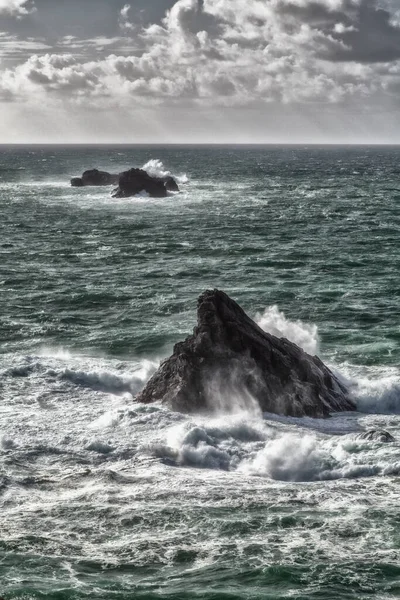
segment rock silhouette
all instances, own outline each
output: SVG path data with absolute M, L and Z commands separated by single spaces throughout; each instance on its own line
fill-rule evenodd
M 130 197 L 144 192 L 153 197 L 166 197 L 168 191 L 176 192 L 180 190 L 176 181 L 172 176 L 168 175 L 164 177 L 155 177 L 150 175 L 144 170 L 134 168 L 119 174 L 113 174 L 95 169 L 88 170 L 83 173 L 82 177 L 75 177 L 71 179 L 71 186 L 75 187 L 94 186 L 105 186 L 118 185 L 118 187 L 114 192 L 112 196 L 117 198 Z
M 92 169 L 84 172 L 81 178 L 76 177 L 71 179 L 71 184 L 73 187 L 92 186 L 108 186 L 117 184 L 119 179 L 119 174 L 111 174 L 107 172 L 96 169 Z
M 293 343 L 265 332 L 249 318 L 240 306 L 221 290 L 203 292 L 198 301 L 198 323 L 192 335 L 182 342 L 175 345 L 172 356 L 163 362 L 143 390 L 137 397 L 137 401 L 146 403 L 161 401 L 173 410 L 185 413 L 206 412 L 220 409 L 230 412 L 246 404 L 257 405 L 261 411 L 290 416 L 328 417 L 331 412 L 356 410 L 346 389 L 318 357 L 309 355 Z
M 167 196 L 167 186 L 163 179 L 150 176 L 147 172 L 141 169 L 136 169 L 134 168 L 120 174 L 119 181 L 119 187 L 113 195 L 113 197 L 120 198 L 131 197 L 141 193 L 146 193 L 152 197 L 161 198 Z

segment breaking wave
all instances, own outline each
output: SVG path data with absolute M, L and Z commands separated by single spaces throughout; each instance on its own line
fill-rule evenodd
M 400 372 L 398 368 L 370 368 L 351 366 L 344 364 L 332 364 L 331 367 L 337 377 L 342 381 L 345 386 L 350 388 L 353 397 L 360 412 L 372 414 L 400 414 Z M 256 315 L 256 321 L 263 330 L 279 338 L 284 337 L 297 345 L 311 355 L 319 354 L 319 338 L 317 325 L 310 323 L 305 323 L 299 320 L 293 321 L 287 319 L 284 313 L 280 311 L 278 306 L 274 305 L 266 308 L 262 314 Z
M 277 426 L 273 422 L 258 420 L 245 415 L 226 418 L 186 420 L 170 427 L 161 440 L 149 445 L 150 453 L 163 461 L 176 466 L 229 471 L 235 471 L 244 475 L 265 477 L 272 480 L 296 482 L 316 481 L 400 474 L 399 443 L 386 444 L 380 441 L 359 440 L 354 432 L 339 436 L 331 436 L 303 431 L 288 423 Z
M 142 169 L 146 171 L 150 175 L 154 177 L 160 177 L 160 178 L 169 176 L 173 176 L 179 183 L 183 184 L 188 182 L 188 178 L 186 174 L 176 175 L 171 172 L 172 171 L 167 170 L 162 161 L 158 159 L 152 159 L 143 165 Z
M 361 374 L 355 373 L 350 382 L 353 395 L 359 411 L 364 413 L 381 415 L 400 414 L 400 373 L 398 369 L 394 367 L 392 368 L 372 368 Z M 345 367 L 345 372 L 351 377 L 352 371 L 349 367 Z
M 278 306 L 274 305 L 265 309 L 264 313 L 256 315 L 256 322 L 263 330 L 279 338 L 285 338 L 294 343 L 311 355 L 317 354 L 319 349 L 319 343 L 318 330 L 317 325 L 305 323 L 299 320 L 295 321 L 288 320 L 283 312 L 279 310 Z

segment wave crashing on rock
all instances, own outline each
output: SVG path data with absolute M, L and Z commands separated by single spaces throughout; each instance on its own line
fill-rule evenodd
M 352 411 L 357 410 L 344 386 L 317 356 L 312 356 L 287 339 L 276 337 L 262 330 L 243 310 L 238 304 L 222 291 L 209 289 L 198 298 L 198 322 L 191 337 L 175 345 L 172 356 L 163 362 L 143 390 L 137 397 L 137 401 L 147 403 L 159 401 L 175 411 L 186 413 L 220 411 L 229 412 L 256 407 L 259 411 L 291 416 L 327 417 L 331 412 Z

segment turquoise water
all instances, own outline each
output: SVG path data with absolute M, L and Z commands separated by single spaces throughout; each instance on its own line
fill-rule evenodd
M 400 282 L 400 148 L 382 147 L 0 147 L 0 506 L 0 594 L 7 599 L 57 598 L 220 599 L 397 598 L 400 594 L 400 514 L 398 509 L 400 461 Z M 239 414 L 184 417 L 159 406 L 142 407 L 133 398 L 174 344 L 190 333 L 196 321 L 196 298 L 204 289 L 216 287 L 228 292 L 266 330 L 293 340 L 311 353 L 317 353 L 350 384 L 360 412 L 339 415 L 325 421 L 281 418 L 248 410 Z M 68 179 L 91 167 L 114 171 L 145 165 L 155 173 L 170 171 L 180 182 L 181 192 L 166 199 L 112 199 L 108 188 L 71 189 Z M 389 444 L 356 439 L 359 431 L 382 427 L 398 440 Z

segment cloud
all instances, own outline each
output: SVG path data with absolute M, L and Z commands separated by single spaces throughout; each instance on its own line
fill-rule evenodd
M 217 108 L 258 110 L 262 107 L 293 106 L 342 106 L 344 110 L 383 106 L 397 107 L 400 84 L 400 29 L 393 4 L 367 0 L 177 0 L 161 21 L 140 29 L 130 21 L 131 6 L 127 4 L 118 12 L 119 26 L 124 35 L 119 38 L 125 45 L 126 53 L 118 52 L 118 38 L 97 38 L 81 40 L 71 36 L 62 40 L 58 52 L 36 53 L 23 62 L 0 72 L 0 96 L 8 101 L 28 103 L 35 106 L 52 105 L 87 108 L 93 111 L 117 109 L 125 110 L 154 108 L 165 111 L 174 109 L 211 111 Z
M 0 15 L 8 15 L 20 17 L 26 15 L 30 14 L 35 11 L 34 3 L 30 0 L 0 0 Z
M 131 5 L 127 4 L 125 4 L 123 8 L 121 10 L 119 14 L 119 25 L 122 31 L 126 33 L 128 32 L 132 32 L 135 28 L 134 24 L 130 22 L 129 15 L 131 9 Z
M 47 51 L 51 50 L 51 46 L 45 43 L 44 40 L 40 40 L 35 38 L 26 38 L 21 40 L 17 36 L 5 33 L 6 32 L 0 32 L 0 58 L 4 59 L 8 59 L 12 58 L 17 59 L 24 56 L 28 53 L 36 53 L 42 51 Z
M 395 60 L 400 58 L 400 29 L 395 12 L 390 10 L 389 4 L 384 8 L 382 4 L 374 0 L 318 0 L 314 1 L 296 0 L 284 0 L 277 3 L 278 12 L 286 19 L 290 27 L 296 27 L 296 23 L 306 23 L 315 29 L 317 28 L 327 39 L 330 35 L 339 45 L 333 45 L 328 49 L 327 58 L 332 60 L 369 62 L 383 62 Z

